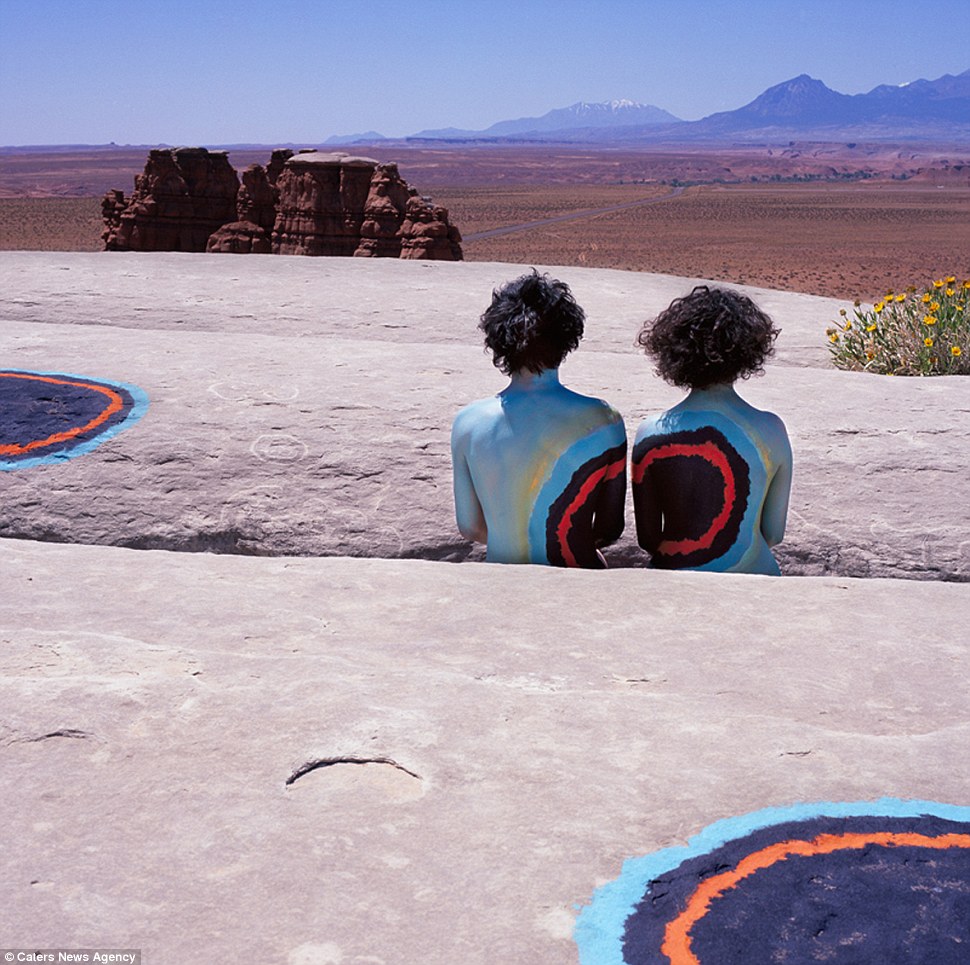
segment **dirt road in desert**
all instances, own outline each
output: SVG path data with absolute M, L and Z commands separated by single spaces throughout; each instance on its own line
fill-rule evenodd
M 574 212 L 544 219 L 521 223 L 464 235 L 462 239 L 466 242 L 501 236 L 529 229 L 543 227 L 562 222 L 582 219 L 658 203 L 670 200 L 682 194 L 686 188 L 682 187 L 674 187 L 670 192 L 661 196 L 643 199 L 610 206 Z

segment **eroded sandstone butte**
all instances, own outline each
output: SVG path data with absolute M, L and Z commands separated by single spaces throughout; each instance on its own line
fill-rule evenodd
M 135 178 L 134 193 L 126 198 L 121 191 L 109 191 L 101 201 L 104 226 L 102 237 L 106 250 L 157 251 L 204 251 L 210 235 L 223 225 L 235 219 L 239 179 L 224 151 L 208 151 L 204 147 L 151 150 L 143 173 Z
M 229 163 L 226 152 L 211 152 L 201 147 L 151 151 L 143 174 L 136 177 L 134 194 L 127 198 L 120 190 L 109 191 L 102 200 L 104 249 L 128 251 L 195 251 L 462 260 L 461 235 L 444 208 L 423 197 L 401 177 L 396 164 L 338 153 L 274 151 L 268 165 L 251 164 L 239 177 Z

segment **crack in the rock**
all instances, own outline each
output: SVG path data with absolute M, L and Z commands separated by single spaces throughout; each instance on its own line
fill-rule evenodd
M 49 733 L 30 738 L 24 737 L 19 740 L 23 743 L 36 743 L 55 738 L 65 738 L 86 740 L 91 739 L 93 735 L 77 729 L 67 728 L 63 728 Z
M 147 533 L 112 540 L 92 539 L 95 545 L 113 545 L 130 549 L 275 558 L 286 556 L 313 558 L 354 558 L 419 560 L 454 563 L 484 560 L 484 548 L 463 540 L 428 541 L 412 546 L 402 546 L 399 552 L 376 552 L 374 547 L 355 545 L 348 548 L 349 537 L 336 546 L 316 546 L 309 548 L 282 546 L 261 534 L 258 526 L 251 529 L 230 526 L 223 529 L 175 534 Z M 929 582 L 970 583 L 970 572 L 965 563 L 965 551 L 959 559 L 939 561 L 899 558 L 893 566 L 883 558 L 872 557 L 867 544 L 803 543 L 794 540 L 780 546 L 775 552 L 783 573 L 787 577 L 839 576 L 864 579 L 879 578 Z M 0 538 L 63 544 L 76 543 L 73 538 L 57 530 L 53 524 L 33 529 L 17 529 L 0 519 Z M 609 547 L 604 554 L 611 569 L 643 569 L 649 567 L 649 558 L 633 543 Z M 20 508 L 31 508 L 39 501 L 23 501 Z
M 420 781 L 421 776 L 391 759 L 383 757 L 334 757 L 312 760 L 307 762 L 295 770 L 285 782 L 285 786 L 290 786 L 307 774 L 318 769 L 344 764 L 354 765 L 377 764 L 388 765 Z

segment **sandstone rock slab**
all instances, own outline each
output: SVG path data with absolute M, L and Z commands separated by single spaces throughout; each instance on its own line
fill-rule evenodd
M 80 460 L 5 474 L 0 535 L 132 546 L 250 553 L 479 559 L 482 553 L 459 538 L 452 520 L 449 444 L 450 419 L 465 402 L 499 390 L 505 382 L 481 350 L 476 322 L 494 287 L 524 270 L 512 265 L 348 259 L 223 259 L 202 255 L 99 254 L 0 253 L 0 342 L 8 367 L 83 374 L 137 384 L 150 396 L 144 420 Z M 775 363 L 741 390 L 756 405 L 777 411 L 787 422 L 795 451 L 795 478 L 788 534 L 778 553 L 785 573 L 970 580 L 970 477 L 966 471 L 970 401 L 961 378 L 897 379 L 840 372 L 828 367 L 824 331 L 841 306 L 834 300 L 747 288 L 783 328 Z M 609 399 L 623 412 L 631 437 L 640 419 L 672 404 L 679 393 L 659 380 L 632 346 L 638 326 L 697 280 L 553 266 L 549 270 L 569 282 L 588 313 L 587 339 L 563 367 L 564 380 L 579 391 Z M 612 566 L 642 566 L 629 514 L 627 533 L 609 555 Z
M 0 891 L 5 941 L 11 946 L 136 947 L 158 965 L 182 965 L 204 948 L 211 960 L 280 963 L 428 962 L 434 965 L 577 961 L 571 933 L 577 911 L 629 858 L 681 843 L 714 820 L 796 802 L 876 800 L 885 796 L 968 803 L 968 649 L 962 644 L 966 588 L 953 584 L 825 578 L 796 580 L 631 570 L 600 572 L 393 560 L 249 558 L 0 540 L 0 684 L 5 712 L 0 734 L 4 879 Z

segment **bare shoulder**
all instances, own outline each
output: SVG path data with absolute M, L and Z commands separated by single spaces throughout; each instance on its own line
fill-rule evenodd
M 765 410 L 754 409 L 757 427 L 763 434 L 767 441 L 771 443 L 789 447 L 787 428 L 783 420 L 775 413 Z
M 455 416 L 452 426 L 452 435 L 453 439 L 467 436 L 477 428 L 490 422 L 499 414 L 501 407 L 497 397 L 493 396 L 472 402 L 463 407 Z
M 570 390 L 569 394 L 573 400 L 573 404 L 587 412 L 602 425 L 612 425 L 623 426 L 623 418 L 617 409 L 605 400 L 595 397 L 582 395 Z
M 752 407 L 750 420 L 753 427 L 762 440 L 770 453 L 772 461 L 776 464 L 790 464 L 792 459 L 792 452 L 786 426 L 783 420 L 775 413 L 765 410 L 756 409 Z
M 662 414 L 644 419 L 639 425 L 636 434 L 636 441 L 638 442 L 644 439 L 657 437 L 665 435 L 677 429 L 676 418 L 671 409 Z

